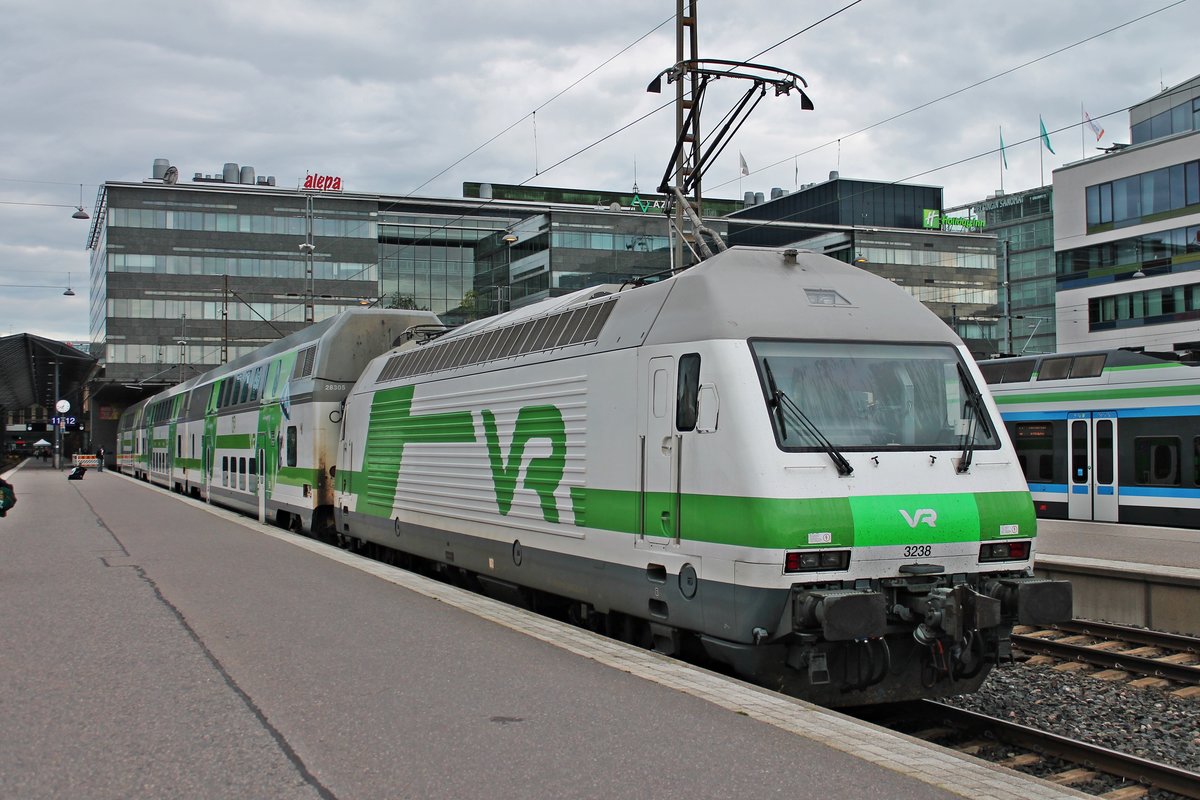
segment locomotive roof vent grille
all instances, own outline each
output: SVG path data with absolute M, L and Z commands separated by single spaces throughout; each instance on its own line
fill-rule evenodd
M 438 340 L 417 350 L 395 355 L 388 360 L 375 382 L 382 383 L 417 375 L 485 363 L 509 357 L 544 351 L 595 341 L 599 335 L 617 302 L 613 300 L 590 304 L 547 316 L 448 340 Z
M 316 345 L 311 345 L 299 353 L 296 360 L 292 375 L 292 379 L 297 379 L 307 377 L 312 375 L 314 366 Z

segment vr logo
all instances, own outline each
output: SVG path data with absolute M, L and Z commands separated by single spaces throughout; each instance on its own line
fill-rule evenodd
M 899 511 L 911 528 L 915 528 L 919 523 L 923 522 L 930 527 L 936 527 L 937 515 L 935 510 L 927 508 L 918 509 L 911 515 L 904 509 Z

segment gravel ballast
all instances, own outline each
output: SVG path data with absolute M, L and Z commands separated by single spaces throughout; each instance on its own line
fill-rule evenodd
M 1125 682 L 1106 681 L 1089 677 L 1086 673 L 1058 671 L 1050 665 L 1030 665 L 1018 662 L 1004 664 L 994 669 L 977 693 L 949 698 L 946 702 L 953 705 L 1196 772 L 1200 772 L 1200 699 L 1176 697 L 1161 689 L 1132 687 Z

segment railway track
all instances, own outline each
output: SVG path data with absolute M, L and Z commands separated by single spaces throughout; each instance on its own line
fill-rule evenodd
M 1099 677 L 1118 679 L 1128 675 L 1136 675 L 1183 685 L 1190 688 L 1184 696 L 1200 695 L 1200 638 L 1160 632 L 1108 623 L 1076 620 L 1039 630 L 1027 629 L 1015 630 L 1011 639 L 1015 646 L 1026 653 L 1043 655 L 1060 660 L 1088 664 L 1110 672 L 1098 673 Z
M 1200 774 L 1093 744 L 934 701 L 925 700 L 886 709 L 883 718 L 874 721 L 909 734 L 1003 766 L 1035 774 L 1047 780 L 1112 800 L 1133 800 L 1147 795 L 1151 790 L 1179 797 L 1200 800 Z M 1013 754 L 1014 749 L 1026 751 Z

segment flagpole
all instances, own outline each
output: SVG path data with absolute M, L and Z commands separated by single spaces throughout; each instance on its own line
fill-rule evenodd
M 999 134 L 1001 145 L 1000 180 L 1000 190 L 1001 194 L 1004 194 L 1004 162 L 1005 158 L 1002 131 L 1002 126 L 998 126 Z
M 1041 187 L 1045 187 L 1044 174 L 1044 168 L 1043 161 L 1044 157 L 1043 148 L 1043 142 L 1039 140 L 1039 163 L 1040 183 Z
M 1086 158 L 1086 153 L 1084 116 L 1085 114 L 1084 108 L 1081 102 L 1081 123 L 1080 127 L 1081 137 L 1081 159 Z

